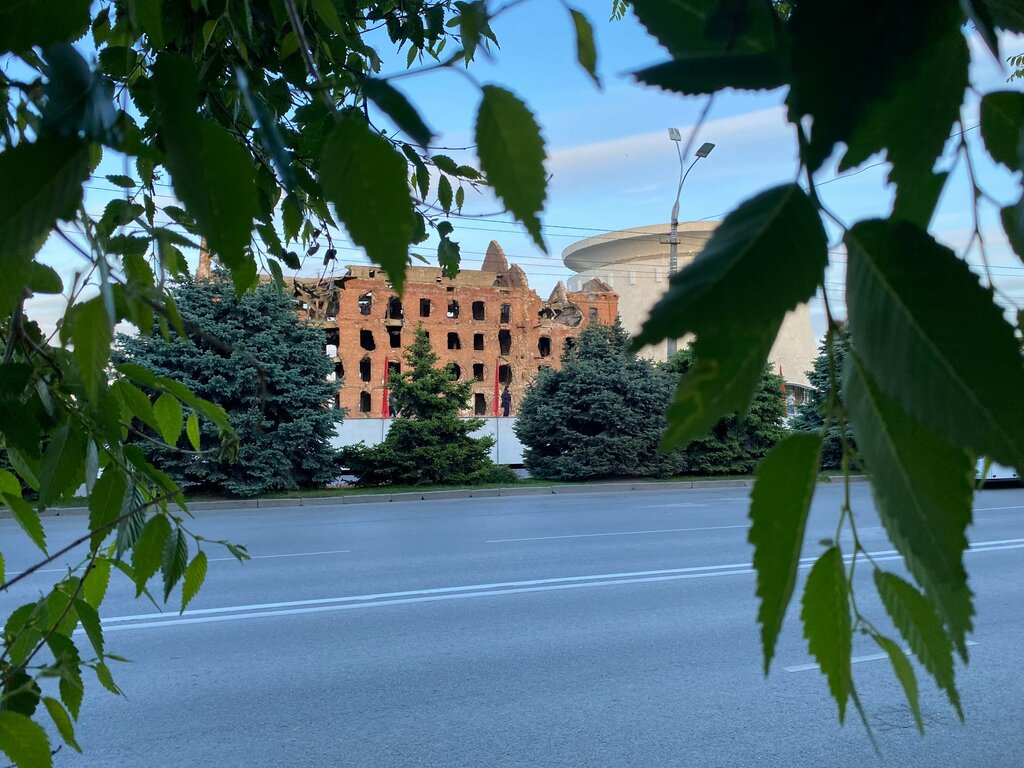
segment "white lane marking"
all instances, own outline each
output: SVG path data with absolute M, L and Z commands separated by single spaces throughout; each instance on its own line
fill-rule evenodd
M 352 550 L 333 550 L 331 551 L 307 552 L 264 555 L 250 555 L 250 559 L 266 559 L 283 558 L 313 556 L 348 553 Z M 226 557 L 222 558 L 210 558 L 208 562 L 231 561 L 237 561 L 236 557 Z
M 335 550 L 331 551 L 311 552 L 264 555 L 249 555 L 251 560 L 312 556 L 350 553 L 352 550 Z M 68 573 L 68 568 L 61 569 L 39 569 L 33 573 Z M 209 558 L 207 562 L 216 562 L 227 561 L 234 562 L 238 559 L 234 557 L 226 557 L 222 558 Z M 10 571 L 7 575 L 18 575 L 23 571 Z
M 1024 505 L 1015 505 L 1013 506 L 1003 506 L 997 507 L 979 508 L 975 508 L 974 512 L 975 511 L 990 511 L 1003 510 L 1020 509 L 1024 509 Z
M 475 597 L 495 596 L 574 589 L 704 578 L 755 573 L 747 562 L 660 570 L 591 575 L 425 589 L 396 592 L 190 610 L 179 618 L 167 619 L 168 614 L 157 613 L 103 618 L 102 623 L 106 630 L 115 631 L 153 627 L 240 620 L 266 617 L 424 603 Z M 1024 549 L 1024 538 L 1017 543 L 985 548 L 983 541 L 967 551 L 979 552 L 1002 549 Z M 870 553 L 875 561 L 897 560 L 902 556 L 891 550 Z M 800 569 L 810 568 L 818 557 L 807 557 L 800 560 Z
M 675 502 L 673 503 L 653 504 L 636 506 L 635 508 L 640 509 L 669 508 L 683 508 L 706 507 L 710 505 L 705 503 L 685 502 Z
M 486 540 L 485 543 L 499 543 L 533 541 L 597 537 L 620 536 L 677 532 L 705 531 L 743 528 L 747 528 L 748 524 L 735 525 L 681 528 L 650 530 L 595 533 L 566 535 L 531 537 L 502 539 L 496 540 Z
M 885 660 L 889 658 L 887 653 L 877 653 L 860 656 L 851 657 L 850 663 L 853 664 L 881 660 Z M 820 665 L 816 663 L 807 663 L 795 665 L 787 666 L 783 669 L 789 673 L 803 672 L 820 669 Z M 979 643 L 969 640 L 965 642 L 967 646 L 975 646 Z M 909 648 L 904 647 L 903 650 L 907 655 L 911 653 Z

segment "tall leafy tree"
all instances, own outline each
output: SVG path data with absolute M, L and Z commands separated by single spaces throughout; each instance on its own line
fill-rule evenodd
M 495 440 L 487 436 L 475 438 L 471 435 L 486 422 L 482 419 L 460 417 L 459 413 L 467 408 L 472 389 L 472 383 L 457 381 L 450 367 L 438 368 L 439 357 L 433 351 L 426 331 L 420 326 L 405 354 L 406 370 L 399 374 L 391 374 L 389 384 L 398 416 L 392 422 L 384 441 L 374 446 L 357 445 L 344 448 L 340 459 L 363 485 L 391 485 L 477 484 L 487 482 L 515 482 L 515 477 L 508 468 L 495 466 L 488 456 Z
M 188 424 L 201 432 L 197 452 L 185 451 L 186 435 L 179 439 L 180 446 L 170 446 L 157 439 L 160 430 L 133 427 L 129 439 L 181 486 L 192 491 L 248 496 L 279 490 L 320 487 L 337 477 L 336 453 L 330 442 L 342 412 L 333 408 L 337 395 L 336 385 L 326 380 L 333 367 L 324 352 L 325 332 L 298 319 L 293 302 L 268 284 L 238 298 L 229 282 L 219 279 L 184 283 L 172 290 L 187 333 L 119 335 L 115 361 L 139 365 L 156 375 L 181 382 L 193 392 L 224 408 L 240 442 L 234 461 L 224 461 L 216 454 L 217 434 L 211 425 Z
M 766 363 L 750 406 L 742 419 L 732 414 L 719 421 L 706 437 L 693 440 L 682 451 L 682 472 L 686 474 L 708 475 L 752 473 L 763 458 L 788 433 L 783 424 L 785 413 L 785 400 L 782 377 L 775 373 L 771 363 Z M 693 356 L 689 348 L 676 353 L 667 363 L 670 370 L 678 376 L 686 374 L 693 363 Z
M 814 362 L 812 370 L 808 372 L 808 379 L 813 388 L 809 396 L 799 407 L 796 415 L 790 420 L 789 425 L 793 430 L 802 431 L 821 432 L 824 436 L 821 452 L 821 468 L 826 469 L 838 469 L 842 465 L 844 432 L 848 446 L 855 447 L 855 442 L 849 422 L 842 415 L 841 377 L 833 374 L 842 371 L 850 348 L 849 335 L 844 325 L 835 325 L 828 331 L 819 348 L 819 353 Z
M 628 335 L 617 321 L 613 326 L 591 325 L 580 333 L 574 346 L 562 354 L 560 370 L 543 370 L 524 396 L 514 428 L 524 447 L 524 464 L 533 476 L 559 480 L 568 480 L 618 476 L 653 476 L 673 474 L 682 467 L 678 455 L 663 455 L 658 448 L 666 422 L 665 414 L 670 398 L 675 376 L 630 349 Z

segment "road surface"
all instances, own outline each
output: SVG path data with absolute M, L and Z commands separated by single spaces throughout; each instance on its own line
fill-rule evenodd
M 111 696 L 90 677 L 78 731 L 85 756 L 63 749 L 55 761 L 58 766 L 455 766 L 851 766 L 971 766 L 1017 768 L 1024 765 L 1024 644 L 1024 489 L 986 490 L 978 495 L 967 562 L 978 608 L 970 665 L 957 671 L 967 722 L 961 726 L 949 705 L 918 669 L 927 737 L 918 737 L 890 668 L 870 642 L 856 641 L 854 677 L 881 749 L 876 755 L 853 711 L 841 729 L 823 677 L 811 664 L 800 630 L 797 604 L 791 604 L 770 677 L 762 677 L 746 518 L 747 488 L 604 493 L 201 512 L 192 527 L 207 536 L 246 543 L 255 559 L 241 566 L 226 552 L 212 549 L 207 585 L 185 615 L 156 613 L 117 573 L 103 611 L 107 649 L 133 661 L 113 668 L 127 699 Z M 833 531 L 842 488 L 824 484 L 816 495 L 804 555 L 813 557 Z M 855 484 L 852 493 L 863 543 L 893 569 L 900 569 L 873 513 L 867 485 Z M 31 562 L 9 519 L 0 524 L 11 572 Z M 85 519 L 73 516 L 46 520 L 52 546 L 78 535 Z M 26 579 L 0 607 L 30 598 L 58 574 L 45 572 Z M 868 577 L 856 583 L 862 609 L 886 623 Z

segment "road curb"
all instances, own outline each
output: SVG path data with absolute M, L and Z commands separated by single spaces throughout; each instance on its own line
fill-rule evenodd
M 560 495 L 608 493 L 621 493 L 650 490 L 691 490 L 715 488 L 747 488 L 753 486 L 755 480 L 751 479 L 650 482 L 617 482 L 567 485 L 469 489 L 353 495 L 324 497 L 209 501 L 196 501 L 188 505 L 191 511 L 327 506 L 386 503 L 400 501 L 433 501 L 476 498 L 491 498 L 542 495 Z M 88 507 L 50 508 L 41 513 L 42 517 L 74 516 L 88 514 Z M 817 482 L 823 485 L 838 482 L 842 478 L 824 478 Z M 866 482 L 867 478 L 862 475 L 851 475 L 850 482 Z M 4 508 L 0 513 L 0 518 L 11 518 L 10 512 Z

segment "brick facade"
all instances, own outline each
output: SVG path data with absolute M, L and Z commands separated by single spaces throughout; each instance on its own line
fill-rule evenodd
M 346 276 L 332 280 L 294 279 L 293 287 L 300 314 L 328 330 L 327 352 L 334 360 L 339 389 L 338 404 L 347 410 L 346 418 L 381 418 L 384 402 L 385 366 L 405 366 L 404 351 L 413 339 L 417 327 L 421 322 L 442 365 L 456 364 L 461 381 L 473 381 L 473 393 L 466 414 L 495 415 L 495 374 L 500 388 L 510 387 L 512 416 L 540 367 L 558 368 L 565 345 L 591 322 L 612 323 L 618 314 L 618 295 L 599 279 L 588 282 L 577 292 L 567 292 L 560 282 L 546 302 L 530 289 L 524 272 L 516 265 L 509 266 L 499 245 L 492 240 L 480 270 L 462 270 L 454 280 L 444 277 L 440 268 L 408 266 L 404 295 L 399 297 L 382 269 L 364 265 L 349 266 Z

